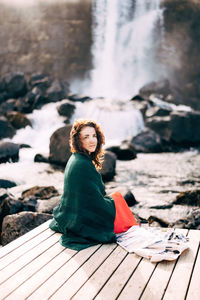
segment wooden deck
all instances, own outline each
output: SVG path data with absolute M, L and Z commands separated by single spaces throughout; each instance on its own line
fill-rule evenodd
M 169 262 L 153 263 L 134 254 L 129 254 L 119 246 L 115 244 L 103 245 L 94 246 L 79 252 L 64 248 L 58 242 L 60 235 L 55 233 L 48 228 L 49 221 L 0 249 L 0 299 L 12 299 L 16 300 L 31 299 L 37 300 L 52 299 L 64 300 L 69 299 L 87 300 L 92 299 L 105 300 L 120 299 L 165 300 L 200 300 L 200 253 L 199 249 L 200 235 L 200 231 L 190 230 L 181 230 L 190 237 L 190 249 L 185 251 L 176 262 Z

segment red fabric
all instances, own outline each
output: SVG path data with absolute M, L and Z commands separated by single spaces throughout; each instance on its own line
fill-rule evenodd
M 116 192 L 111 195 L 111 196 L 114 200 L 116 209 L 116 214 L 114 224 L 114 231 L 115 233 L 119 233 L 127 231 L 130 227 L 134 225 L 138 225 L 138 224 L 135 219 L 132 212 L 131 211 L 121 193 L 117 192 Z

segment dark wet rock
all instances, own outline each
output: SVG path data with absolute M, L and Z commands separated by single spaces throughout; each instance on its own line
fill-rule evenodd
M 149 107 L 149 102 L 147 101 L 136 101 L 136 100 L 132 102 L 133 107 L 141 112 L 143 116 L 143 118 L 145 118 L 145 114 L 147 110 Z
M 4 163 L 9 161 L 16 162 L 18 161 L 19 157 L 19 150 L 20 146 L 17 144 L 10 142 L 0 142 L 0 163 Z
M 176 143 L 184 145 L 193 145 L 200 144 L 200 113 L 196 112 L 181 112 L 175 111 L 170 114 L 171 118 L 170 127 L 171 134 L 170 135 L 170 140 Z
M 190 190 L 192 191 L 187 191 L 183 192 L 178 195 L 173 203 L 173 204 L 177 204 L 193 206 L 199 206 L 200 208 L 200 190 Z
M 53 197 L 47 200 L 39 200 L 38 198 L 37 203 L 37 212 L 41 213 L 45 213 L 52 214 L 55 207 L 56 206 L 60 203 L 60 196 L 56 196 L 58 197 Z
M 16 99 L 9 99 L 5 101 L 0 105 L 0 113 L 4 115 L 10 111 L 12 111 L 16 110 Z
M 0 104 L 2 104 L 7 98 L 7 93 L 5 92 L 0 92 Z
M 68 120 L 70 120 L 70 119 L 74 113 L 76 108 L 76 107 L 73 102 L 66 99 L 65 101 L 64 99 L 64 103 L 62 103 L 59 107 L 58 105 L 57 110 L 59 114 L 59 115 L 67 117 Z
M 135 198 L 133 194 L 129 189 L 123 196 L 127 203 L 129 207 L 131 207 L 137 204 L 138 203 Z
M 67 98 L 72 101 L 77 102 L 84 102 L 92 99 L 90 97 L 78 94 L 68 94 L 68 97 Z
M 22 112 L 27 113 L 31 113 L 35 108 L 39 108 L 46 103 L 45 92 L 46 91 L 42 91 L 39 87 L 36 86 L 29 92 L 27 94 L 24 98 L 25 99 L 21 99 L 21 101 L 19 104 L 19 110 Z
M 183 219 L 180 219 L 173 223 L 172 225 L 177 228 L 193 229 L 200 230 L 200 209 L 198 208 L 199 209 L 195 209 Z
M 19 237 L 31 230 L 40 225 L 46 221 L 52 218 L 52 216 L 48 214 L 39 213 L 33 212 L 19 212 L 21 213 L 6 216 L 3 221 L 2 228 L 1 238 L 3 246 L 14 240 Z
M 200 145 L 200 113 L 191 111 L 172 111 L 169 116 L 161 117 L 155 116 L 146 119 L 146 126 L 150 128 L 158 134 L 159 134 L 161 138 L 173 144 L 178 145 L 183 147 L 196 146 Z
M 137 101 L 144 101 L 145 99 L 145 98 L 138 94 L 139 95 L 135 95 L 135 96 L 131 98 L 131 102 L 132 100 Z
M 48 199 L 50 198 L 58 195 L 58 191 L 56 190 L 54 186 L 35 186 L 31 188 L 22 192 L 21 197 L 23 199 L 28 198 L 33 196 L 37 199 Z
M 130 142 L 132 147 L 137 151 L 135 152 L 154 153 L 158 153 L 162 151 L 162 142 L 160 136 L 150 129 L 144 129 L 143 131 L 136 136 L 132 138 Z
M 173 207 L 173 204 L 167 204 L 165 205 L 161 205 L 151 206 L 148 208 L 155 209 L 169 209 Z
M 69 124 L 65 126 L 60 128 L 54 132 L 50 138 L 50 142 L 49 149 L 50 147 L 49 160 L 50 162 L 56 164 L 60 165 L 65 166 L 68 160 L 71 155 L 69 142 L 70 132 L 72 127 L 73 126 Z
M 8 180 L 4 179 L 0 179 L 0 190 L 1 188 L 5 189 L 15 187 L 17 184 L 15 182 Z
M 158 226 L 164 227 L 168 227 L 169 225 L 170 224 L 166 221 L 162 219 L 155 216 L 150 216 L 148 219 L 148 223 L 153 226 L 160 227 Z
M 38 162 L 49 163 L 49 159 L 48 156 L 47 156 L 40 154 L 36 154 L 34 158 L 34 162 Z
M 162 108 L 157 106 L 153 106 L 155 107 L 152 107 L 148 109 L 147 110 L 145 114 L 145 115 L 147 118 L 155 116 L 169 116 L 170 112 L 171 114 L 172 109 L 168 108 L 169 109 L 165 108 Z
M 32 74 L 29 81 L 29 85 L 32 87 L 36 87 L 37 86 L 40 90 L 45 91 L 46 91 L 47 88 L 49 88 L 52 82 L 52 81 L 49 77 L 48 75 L 40 73 L 36 73 L 38 74 Z
M 15 129 L 25 128 L 27 126 L 31 126 L 32 128 L 32 125 L 29 119 L 23 114 L 19 112 L 17 112 L 11 111 L 6 114 L 6 117 L 11 124 Z
M 100 173 L 102 176 L 103 181 L 106 182 L 112 180 L 115 175 L 116 162 L 117 158 L 115 154 L 109 151 L 107 151 L 105 152 L 104 161 L 102 166 L 102 170 L 101 168 Z
M 2 139 L 7 137 L 11 138 L 15 135 L 16 131 L 15 130 L 8 120 L 3 116 L 0 116 L 0 139 Z
M 3 79 L 4 84 L 6 92 L 9 94 L 9 97 L 17 98 L 17 97 L 26 95 L 27 89 L 27 85 L 25 77 L 23 73 L 19 72 L 12 72 L 14 73 L 9 73 L 4 76 Z
M 151 82 L 142 87 L 139 91 L 139 94 L 143 97 L 150 96 L 152 94 L 160 94 L 166 96 L 171 93 L 170 84 L 168 79 L 164 79 L 156 82 Z
M 107 148 L 107 150 L 112 152 L 116 154 L 117 158 L 117 159 L 122 160 L 131 160 L 136 158 L 137 157 L 135 149 L 128 143 L 123 143 L 119 146 L 114 146 Z
M 66 94 L 65 89 L 62 83 L 62 82 L 57 79 L 55 79 L 52 83 L 50 87 L 46 90 L 46 101 L 49 102 L 56 102 L 61 100 L 65 98 L 66 98 Z

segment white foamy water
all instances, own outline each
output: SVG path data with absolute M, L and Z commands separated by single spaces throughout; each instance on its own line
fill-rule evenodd
M 156 57 L 156 49 L 162 38 L 163 26 L 162 10 L 160 7 L 160 0 L 136 0 L 134 5 L 132 0 L 120 1 L 122 0 L 95 0 L 93 3 L 93 43 L 92 47 L 93 63 L 93 69 L 90 74 L 90 79 L 88 85 L 82 86 L 84 93 L 94 97 L 102 96 L 107 97 L 130 97 L 137 93 L 139 88 L 143 86 L 147 82 L 158 79 L 163 73 L 161 66 L 157 67 L 158 63 Z

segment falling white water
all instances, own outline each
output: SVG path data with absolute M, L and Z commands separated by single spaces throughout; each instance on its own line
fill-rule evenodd
M 105 135 L 106 141 L 106 146 L 113 145 L 119 145 L 123 141 L 131 138 L 139 133 L 143 129 L 144 125 L 142 114 L 137 110 L 133 108 L 131 102 L 117 101 L 117 102 L 111 99 L 97 99 L 83 103 L 77 103 L 75 113 L 71 120 L 72 122 L 76 119 L 81 118 L 88 118 L 94 120 L 100 124 Z
M 135 0 L 135 2 L 131 0 L 93 0 L 93 44 L 92 48 L 93 64 L 94 67 L 90 74 L 89 86 L 83 92 L 91 96 L 96 97 L 100 96 L 116 98 L 129 97 L 137 93 L 139 88 L 143 86 L 147 82 L 158 79 L 162 74 L 162 66 L 157 67 L 158 63 L 155 56 L 155 50 L 162 37 L 162 10 L 160 7 L 160 0 Z

